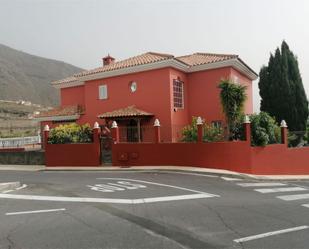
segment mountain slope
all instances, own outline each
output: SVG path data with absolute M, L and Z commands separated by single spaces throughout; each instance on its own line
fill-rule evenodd
M 47 106 L 56 106 L 59 102 L 59 91 L 50 85 L 51 81 L 52 81 L 64 78 L 78 72 L 82 71 L 82 69 L 60 61 L 53 60 L 31 55 L 11 48 L 0 44 L 0 99 L 7 100 L 25 100 L 30 101 L 33 103 L 41 104 Z

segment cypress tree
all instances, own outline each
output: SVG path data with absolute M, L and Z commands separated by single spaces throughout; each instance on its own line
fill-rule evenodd
M 267 112 L 276 119 L 279 124 L 282 120 L 286 120 L 290 131 L 304 131 L 305 129 L 308 116 L 308 100 L 303 85 L 301 76 L 299 70 L 297 58 L 289 48 L 288 44 L 284 40 L 281 45 L 281 50 L 277 48 L 274 55 L 271 53 L 268 65 L 261 68 L 259 76 L 260 78 L 258 85 L 259 85 L 261 100 L 261 111 Z

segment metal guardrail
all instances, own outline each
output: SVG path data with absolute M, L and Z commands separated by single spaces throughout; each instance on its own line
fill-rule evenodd
M 20 137 L 10 138 L 0 138 L 0 145 L 2 148 L 11 147 L 22 147 L 26 145 L 38 144 L 41 143 L 41 136 L 37 135 L 39 136 Z

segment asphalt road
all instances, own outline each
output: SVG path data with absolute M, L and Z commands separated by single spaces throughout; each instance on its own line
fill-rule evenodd
M 89 248 L 93 249 L 106 248 L 167 248 L 229 248 L 270 249 L 274 248 L 289 249 L 308 248 L 309 240 L 309 208 L 303 205 L 309 204 L 309 181 L 261 181 L 246 179 L 178 172 L 47 172 L 24 172 L 0 171 L 0 182 L 19 181 L 24 184 L 21 188 L 10 192 L 0 193 L 0 248 L 43 249 L 47 248 L 68 249 Z

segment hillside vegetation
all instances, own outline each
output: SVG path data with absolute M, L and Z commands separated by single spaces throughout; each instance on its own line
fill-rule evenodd
M 58 80 L 74 74 L 81 71 L 82 69 L 66 63 L 59 61 L 44 58 L 28 54 L 11 48 L 0 44 L 0 99 L 5 100 L 22 100 L 31 101 L 32 103 L 41 104 L 45 106 L 56 106 L 59 102 L 59 91 L 52 87 L 50 83 L 55 80 Z
M 37 112 L 45 111 L 49 108 L 42 107 L 44 106 L 20 102 L 8 101 L 0 100 L 0 137 L 11 137 L 30 136 L 37 135 L 39 128 L 39 122 L 32 118 L 34 113 Z

